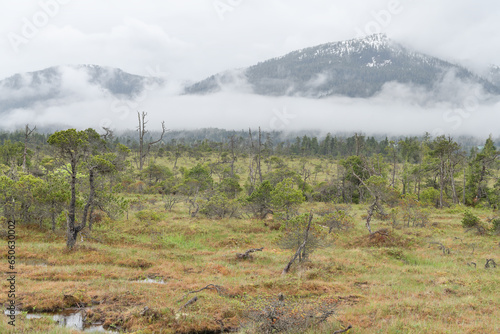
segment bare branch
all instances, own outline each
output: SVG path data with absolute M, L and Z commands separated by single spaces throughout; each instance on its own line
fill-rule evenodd
M 497 264 L 496 263 L 493 259 L 487 259 L 486 261 L 485 268 L 492 268 L 490 267 L 496 268 Z
M 250 249 L 248 250 L 244 253 L 238 253 L 237 252 L 236 257 L 240 259 L 245 259 L 249 258 L 251 253 L 259 251 L 261 251 L 265 248 L 261 247 L 263 248 L 255 249 Z
M 443 251 L 443 255 L 450 254 L 450 248 L 445 247 L 441 242 L 429 242 L 429 244 L 434 244 L 438 245 L 438 248 Z
M 335 334 L 339 334 L 348 332 L 351 328 L 352 330 L 352 325 L 349 325 L 348 327 L 342 330 L 338 330 L 332 333 Z
M 177 312 L 179 312 L 184 308 L 190 305 L 195 303 L 198 299 L 198 297 L 196 296 L 194 297 L 187 302 L 182 306 L 181 306 Z
M 105 132 L 106 133 L 100 136 L 106 141 L 109 139 L 113 138 L 114 134 L 113 130 L 109 129 L 111 128 L 106 127 L 102 127 L 102 128 Z
M 208 285 L 200 289 L 195 291 L 191 291 L 187 293 L 179 300 L 176 302 L 180 302 L 186 298 L 187 296 L 191 294 L 200 292 L 207 289 L 215 289 L 220 296 L 223 293 L 224 289 L 222 286 L 211 284 Z
M 81 235 L 100 243 L 106 243 L 101 240 L 94 237 L 90 236 L 91 235 L 85 232 L 82 232 Z
M 366 184 L 353 170 L 352 173 L 360 182 L 361 182 L 374 198 L 378 198 L 374 193 Z
M 159 139 L 153 142 L 150 142 L 148 145 L 148 152 L 150 148 L 150 147 L 155 144 L 159 142 L 163 139 L 165 133 L 171 130 L 166 129 L 164 120 L 163 122 L 162 120 L 162 131 L 161 135 Z

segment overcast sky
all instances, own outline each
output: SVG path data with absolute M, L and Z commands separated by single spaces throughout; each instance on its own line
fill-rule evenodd
M 0 0 L 1 62 L 0 77 L 6 77 L 17 72 L 32 71 L 59 64 L 94 64 L 118 67 L 135 74 L 148 74 L 152 68 L 178 80 L 198 80 L 225 69 L 242 67 L 301 48 L 329 42 L 353 38 L 362 34 L 380 31 L 386 32 L 390 37 L 423 52 L 457 62 L 479 66 L 491 63 L 500 63 L 500 2 L 496 0 L 471 1 L 467 0 L 367 0 L 348 1 L 328 0 L 145 0 L 138 1 L 122 0 L 42 0 L 30 1 Z
M 51 66 L 67 64 L 93 64 L 116 67 L 135 74 L 161 76 L 174 83 L 193 82 L 228 69 L 245 67 L 301 48 L 383 32 L 393 39 L 415 50 L 468 66 L 480 72 L 490 64 L 500 64 L 500 0 L 356 0 L 153 0 L 42 0 L 30 1 L 0 0 L 0 79 L 19 72 L 35 71 Z M 117 113 L 115 101 L 92 98 L 92 88 L 87 86 L 89 99 L 38 107 L 31 110 L 18 110 L 2 118 L 3 127 L 28 122 L 49 123 L 55 120 L 65 124 L 99 127 L 110 123 L 116 127 L 134 128 L 136 120 L 135 110 L 148 110 L 152 121 L 167 119 L 169 128 L 220 127 L 241 129 L 250 126 L 278 129 L 322 128 L 326 131 L 344 130 L 353 131 L 420 133 L 426 131 L 440 133 L 465 133 L 483 136 L 497 131 L 499 102 L 457 110 L 454 106 L 442 105 L 421 109 L 413 102 L 427 99 L 410 87 L 389 86 L 374 100 L 335 98 L 318 101 L 296 98 L 270 98 L 224 93 L 206 97 L 178 97 L 160 92 L 150 92 L 141 100 L 130 103 L 125 112 Z M 461 87 L 464 92 L 473 91 L 471 87 Z M 78 87 L 79 83 L 69 79 L 70 84 Z

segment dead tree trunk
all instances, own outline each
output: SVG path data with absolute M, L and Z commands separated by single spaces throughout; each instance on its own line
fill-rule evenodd
M 259 176 L 259 180 L 261 184 L 263 181 L 261 169 L 261 145 L 262 147 L 261 138 L 261 128 L 259 127 L 258 146 L 257 164 L 257 168 Z
M 463 205 L 466 205 L 466 161 L 464 158 L 463 175 L 463 195 L 462 193 L 463 199 Z
M 249 130 L 250 147 L 249 162 L 249 178 L 250 182 L 249 195 L 252 193 L 255 188 L 255 181 L 256 183 L 254 168 L 253 169 L 254 159 L 253 154 L 254 148 L 252 134 L 250 127 Z
M 74 205 L 70 205 L 70 213 L 68 218 L 67 235 L 67 247 L 71 249 L 76 244 L 76 240 L 79 232 L 83 230 L 86 227 L 89 209 L 93 204 L 94 197 L 95 193 L 95 169 L 90 167 L 89 174 L 89 184 L 90 190 L 88 199 L 83 211 L 82 221 L 79 225 L 75 225 L 75 219 L 74 204 L 76 199 L 73 195 L 75 195 L 76 173 L 76 167 L 72 176 L 73 179 L 73 175 L 75 179 L 70 186 L 72 186 L 71 190 L 72 194 L 71 202 Z
M 22 166 L 23 172 L 26 173 L 26 164 L 27 150 L 29 139 L 29 138 L 33 133 L 36 129 L 36 126 L 32 129 L 29 128 L 29 124 L 26 124 L 25 128 L 24 141 L 23 161 Z
M 368 209 L 368 213 L 366 221 L 366 226 L 370 234 L 372 234 L 371 225 L 370 223 L 373 215 L 377 206 L 378 199 L 376 199 Z
M 395 151 L 393 158 L 393 163 L 392 178 L 391 185 L 394 189 L 396 185 L 395 183 L 395 179 L 397 164 L 397 158 L 396 153 Z
M 145 134 L 149 132 L 146 128 L 147 120 L 146 122 L 145 118 L 148 114 L 146 112 L 138 113 L 138 121 L 139 143 L 138 163 L 139 171 L 143 169 L 145 159 L 149 153 L 152 146 L 156 144 L 162 140 L 164 135 L 168 131 L 165 127 L 165 122 L 161 123 L 162 127 L 162 131 L 161 135 L 159 139 L 155 141 L 147 143 L 147 145 L 145 148 L 144 138 Z
M 352 172 L 353 174 L 363 185 L 370 193 L 374 199 L 374 202 L 370 205 L 368 209 L 368 213 L 366 221 L 366 226 L 370 234 L 372 234 L 371 225 L 371 220 L 373 215 L 376 211 L 381 209 L 380 202 L 379 204 L 380 198 L 379 192 L 371 190 L 366 184 L 356 173 Z
M 234 164 L 236 159 L 234 151 L 235 143 L 235 138 L 233 134 L 230 138 L 231 152 L 231 177 L 234 177 Z
M 305 237 L 303 243 L 301 244 L 292 258 L 282 271 L 282 275 L 286 275 L 297 258 L 297 257 L 301 256 L 302 257 L 306 255 L 305 251 L 305 247 L 308 240 L 309 232 L 310 229 L 313 216 L 312 212 L 310 212 L 309 217 L 308 225 L 305 233 Z
M 440 178 L 440 191 L 439 204 L 439 208 L 442 209 L 443 207 L 443 197 L 444 185 L 445 177 L 444 173 L 445 173 L 444 169 L 445 169 L 444 159 L 443 159 L 440 164 L 440 170 L 439 174 Z

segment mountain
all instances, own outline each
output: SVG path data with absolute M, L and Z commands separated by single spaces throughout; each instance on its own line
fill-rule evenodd
M 13 109 L 34 107 L 39 103 L 68 99 L 84 100 L 101 95 L 109 95 L 124 99 L 130 99 L 139 95 L 150 86 L 164 84 L 162 79 L 151 77 L 145 77 L 128 73 L 117 68 L 105 67 L 94 65 L 67 65 L 47 68 L 39 71 L 24 73 L 19 73 L 0 81 L 0 112 Z
M 495 65 L 491 65 L 489 69 L 489 71 L 487 75 L 487 79 L 491 82 L 498 87 L 500 87 L 500 67 Z
M 335 95 L 354 97 L 370 97 L 380 92 L 384 85 L 390 82 L 394 82 L 422 87 L 428 91 L 433 91 L 445 80 L 481 85 L 487 93 L 500 94 L 500 80 L 494 84 L 462 67 L 437 58 L 410 50 L 393 41 L 383 34 L 375 34 L 364 38 L 324 44 L 292 52 L 281 57 L 270 59 L 247 68 L 234 71 L 227 71 L 213 76 L 185 88 L 185 94 L 206 94 L 216 92 L 228 87 L 236 87 L 236 89 L 245 89 L 259 95 L 282 96 L 301 96 L 317 98 Z

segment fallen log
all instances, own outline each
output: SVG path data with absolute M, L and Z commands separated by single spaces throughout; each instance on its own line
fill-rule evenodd
M 255 249 L 250 249 L 248 250 L 244 253 L 238 253 L 236 254 L 236 258 L 241 259 L 246 259 L 251 258 L 251 253 L 259 251 L 261 251 L 265 248 L 261 247 L 263 248 Z

